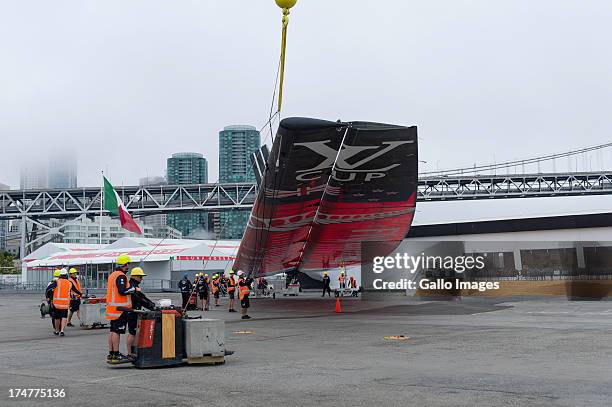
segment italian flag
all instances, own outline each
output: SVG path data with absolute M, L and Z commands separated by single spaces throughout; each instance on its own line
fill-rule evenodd
M 104 209 L 108 211 L 115 216 L 119 216 L 122 228 L 140 235 L 142 232 L 138 225 L 127 211 L 121 199 L 109 181 L 103 175 L 104 187 Z

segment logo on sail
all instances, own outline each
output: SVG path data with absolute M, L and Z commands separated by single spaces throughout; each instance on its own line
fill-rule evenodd
M 383 178 L 389 170 L 401 165 L 400 163 L 394 163 L 374 168 L 366 168 L 375 163 L 382 163 L 385 159 L 377 160 L 377 159 L 384 156 L 401 145 L 411 144 L 415 141 L 385 141 L 378 145 L 372 146 L 350 145 L 342 145 L 340 152 L 328 145 L 332 140 L 324 140 L 320 141 L 297 143 L 294 145 L 305 147 L 325 158 L 322 162 L 311 168 L 296 171 L 298 181 L 310 181 L 320 178 L 326 169 L 333 168 L 331 178 L 338 181 L 352 181 L 361 176 L 366 182 L 379 178 Z M 363 152 L 369 152 L 370 154 L 352 163 L 348 161 Z

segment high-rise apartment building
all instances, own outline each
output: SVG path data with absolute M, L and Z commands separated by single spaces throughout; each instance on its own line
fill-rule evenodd
M 172 157 L 167 159 L 167 180 L 169 185 L 193 184 L 208 183 L 208 170 L 207 161 L 201 154 L 185 152 L 173 154 Z M 206 212 L 200 213 L 173 213 L 167 215 L 167 223 L 181 232 L 183 236 L 188 237 L 188 235 L 195 231 L 208 230 L 208 216 Z
M 47 188 L 77 188 L 77 164 L 75 156 L 67 156 L 60 160 L 50 160 L 48 164 L 47 179 Z
M 261 145 L 260 133 L 255 127 L 243 125 L 226 126 L 219 134 L 219 182 L 243 182 L 256 181 L 251 165 L 250 155 L 259 149 Z M 236 209 L 229 212 L 221 212 L 218 216 L 218 222 L 215 222 L 215 231 L 218 236 L 223 239 L 241 239 L 251 211 L 241 211 Z
M 35 163 L 26 165 L 21 168 L 20 177 L 20 189 L 42 189 L 47 188 L 48 183 L 47 178 L 47 171 L 46 162 L 44 165 L 40 163 Z

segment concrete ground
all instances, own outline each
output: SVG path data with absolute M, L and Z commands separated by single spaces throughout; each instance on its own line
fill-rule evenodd
M 600 406 L 612 405 L 612 302 L 569 302 L 562 299 L 522 300 L 465 299 L 460 302 L 417 302 L 399 298 L 387 301 L 342 300 L 343 314 L 334 314 L 334 299 L 321 300 L 312 294 L 300 297 L 252 301 L 253 320 L 241 321 L 238 314 L 229 314 L 224 306 L 211 310 L 206 316 L 226 319 L 226 346 L 236 352 L 220 366 L 185 366 L 170 368 L 139 370 L 129 365 L 110 367 L 104 362 L 107 351 L 107 330 L 84 330 L 70 327 L 65 338 L 52 336 L 49 318 L 40 319 L 37 309 L 41 295 L 0 294 L 0 405 L 158 406 L 371 406 Z M 69 399 L 62 401 L 9 399 L 8 388 L 51 388 L 66 387 Z M 386 335 L 407 335 L 409 339 L 402 341 L 385 340 Z M 253 334 L 236 333 L 248 330 Z

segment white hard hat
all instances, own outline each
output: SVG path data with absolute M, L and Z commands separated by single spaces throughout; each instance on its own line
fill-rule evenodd
M 60 271 L 60 274 L 61 276 L 68 275 L 68 270 L 67 272 L 66 268 L 62 268 Z
M 238 270 L 237 275 L 239 276 L 241 276 L 245 273 L 241 270 Z

